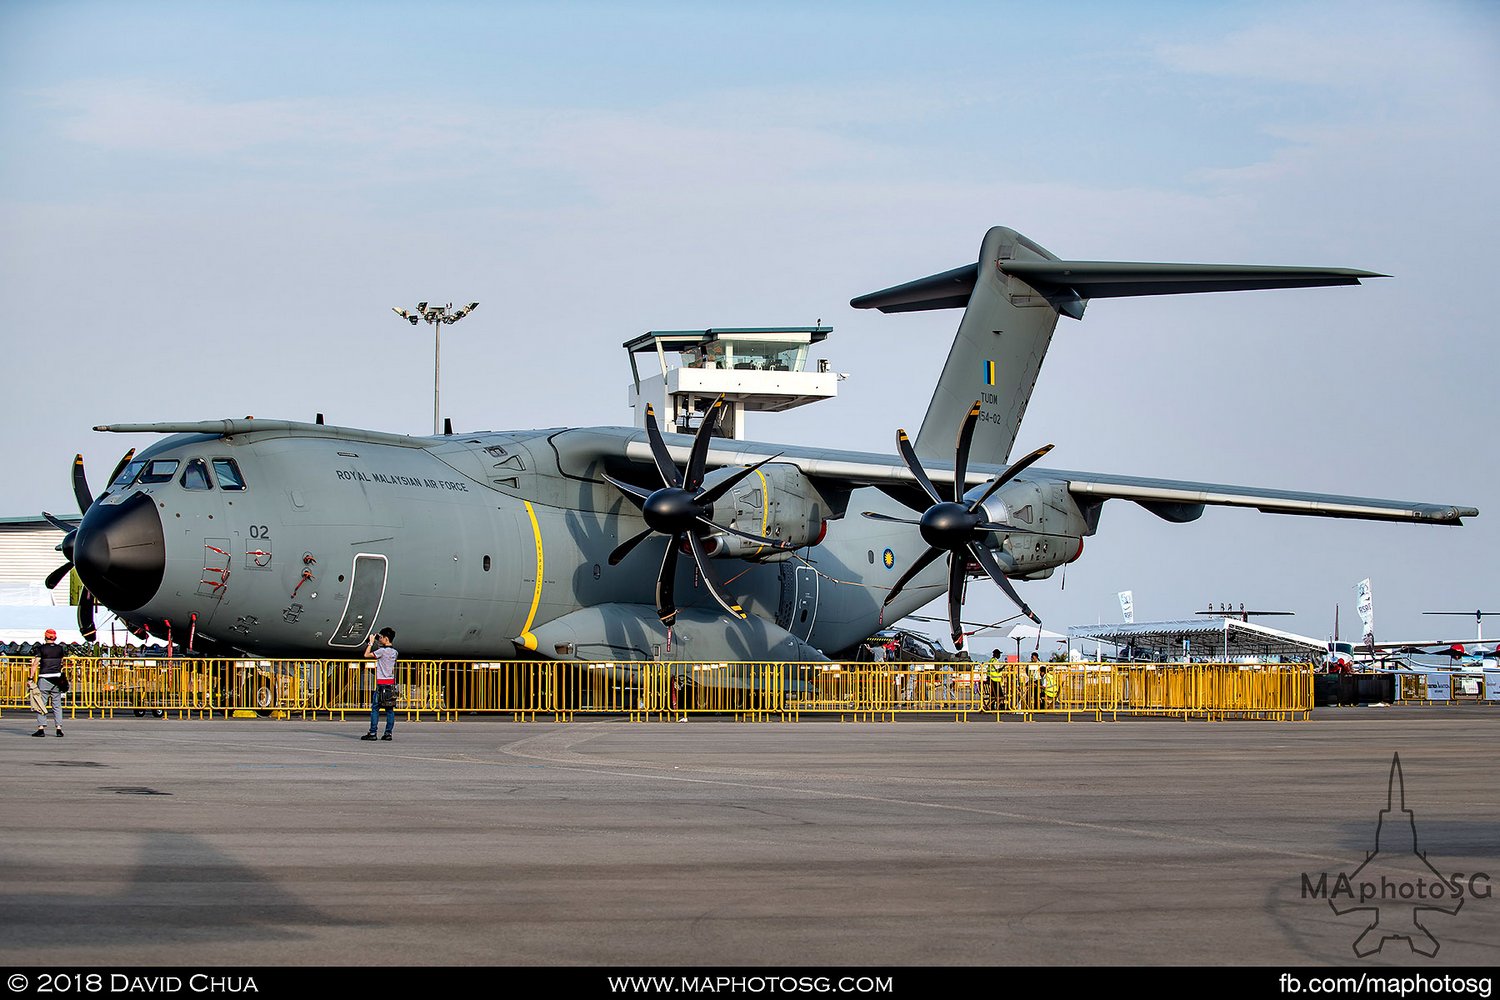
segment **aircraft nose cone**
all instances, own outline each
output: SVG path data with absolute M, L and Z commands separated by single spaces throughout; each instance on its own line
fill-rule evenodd
M 143 606 L 155 595 L 163 579 L 165 567 L 165 548 L 162 524 L 150 497 L 138 493 L 118 504 L 95 504 L 90 507 L 78 529 L 74 543 L 74 561 L 80 580 L 101 603 L 115 611 L 129 611 Z

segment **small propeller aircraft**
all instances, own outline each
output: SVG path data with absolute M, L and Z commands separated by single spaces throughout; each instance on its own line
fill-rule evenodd
M 1471 612 L 1427 611 L 1423 615 L 1468 617 L 1471 613 L 1475 622 L 1476 633 L 1473 643 L 1461 641 L 1442 641 L 1428 644 L 1429 648 L 1417 650 L 1430 656 L 1447 656 L 1452 664 L 1459 667 L 1468 667 L 1474 669 L 1500 667 L 1500 643 L 1493 643 L 1487 650 L 1484 645 L 1482 623 L 1486 616 L 1493 617 L 1500 614 L 1495 611 L 1476 610 Z
M 1445 639 L 1390 641 L 1355 644 L 1329 642 L 1330 658 L 1334 655 L 1334 645 L 1339 646 L 1345 665 L 1357 661 L 1383 665 L 1392 662 L 1399 662 L 1408 669 L 1432 669 L 1410 661 L 1410 657 L 1414 655 L 1437 659 L 1447 657 L 1448 665 L 1440 669 L 1469 670 L 1490 669 L 1500 666 L 1500 644 L 1484 645 L 1482 623 L 1484 616 L 1497 616 L 1500 612 L 1477 610 L 1473 612 L 1422 612 L 1427 615 L 1475 617 L 1476 636 L 1473 642 Z
M 1425 611 L 1424 615 L 1452 617 L 1468 617 L 1471 613 L 1474 619 L 1476 632 L 1473 647 L 1466 649 L 1464 642 L 1440 643 L 1433 644 L 1447 647 L 1443 652 L 1452 652 L 1458 656 L 1471 655 L 1484 655 L 1483 644 L 1483 620 L 1486 616 L 1493 617 L 1500 615 L 1498 611 L 1476 610 L 1472 612 L 1461 611 Z M 1500 649 L 1500 644 L 1497 644 L 1488 655 L 1494 656 Z
M 1489 667 L 1497 665 L 1497 657 L 1500 657 L 1500 646 L 1488 649 L 1478 645 L 1469 646 L 1463 643 L 1452 643 L 1423 651 L 1430 655 L 1439 656 L 1447 656 L 1453 663 L 1475 667 Z
M 449 659 L 818 661 L 851 653 L 873 631 L 920 608 L 946 590 L 955 646 L 963 644 L 960 616 L 967 580 L 986 575 L 1035 621 L 1012 581 L 1041 579 L 1079 556 L 1108 499 L 1129 500 L 1174 523 L 1195 520 L 1209 504 L 1305 515 L 1448 524 L 1479 513 L 1473 507 L 1360 498 L 1037 468 L 1049 445 L 1007 462 L 1059 316 L 1080 320 L 1091 298 L 1355 284 L 1378 275 L 1354 269 L 1064 261 L 1012 229 L 995 227 L 984 236 L 977 262 L 857 298 L 850 304 L 889 312 L 964 308 L 956 336 L 916 439 L 896 431 L 896 457 L 800 445 L 774 446 L 716 436 L 717 405 L 692 434 L 663 433 L 652 413 L 641 428 L 596 427 L 413 436 L 290 420 L 244 419 L 100 425 L 98 431 L 170 435 L 118 464 L 103 495 L 93 498 L 79 457 L 73 471 L 81 522 L 48 517 L 66 533 L 54 585 L 74 566 L 87 592 L 79 607 L 80 623 L 90 629 L 96 600 L 141 632 L 207 653 L 341 658 L 356 655 L 377 623 L 398 627 L 405 655 Z

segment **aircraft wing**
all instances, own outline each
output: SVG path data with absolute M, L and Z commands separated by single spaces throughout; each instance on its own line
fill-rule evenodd
M 1462 518 L 1478 516 L 1477 508 L 1450 504 L 1361 497 L 1047 469 L 1032 467 L 1017 478 L 1024 481 L 1067 481 L 1069 491 L 1082 503 L 1118 499 L 1133 501 L 1167 520 L 1181 522 L 1197 519 L 1206 505 L 1250 508 L 1270 513 L 1438 524 L 1462 524 Z M 847 486 L 873 486 L 888 490 L 916 488 L 914 477 L 900 460 L 892 456 L 792 446 L 782 448 L 751 442 L 726 442 L 709 450 L 708 461 L 711 466 L 751 464 L 778 453 L 778 461 L 797 466 L 810 478 L 836 481 Z M 1003 466 L 972 464 L 968 477 L 970 487 L 1003 471 Z M 624 456 L 637 462 L 651 462 L 649 447 L 643 439 L 627 443 Z M 953 472 L 934 463 L 926 468 L 934 483 L 952 484 Z M 675 461 L 686 462 L 688 448 L 669 444 Z
M 1372 646 L 1377 653 L 1419 653 L 1431 648 L 1447 647 L 1453 644 L 1449 642 L 1433 641 L 1377 641 L 1372 644 L 1368 644 L 1358 639 L 1350 639 L 1356 657 L 1363 653 L 1368 653 Z
M 1118 499 L 1132 500 L 1171 520 L 1179 519 L 1173 513 L 1195 519 L 1192 509 L 1207 505 L 1247 507 L 1270 513 L 1461 525 L 1463 517 L 1478 516 L 1477 508 L 1425 502 L 1383 499 L 1132 477 L 1070 472 L 1051 473 L 1068 480 L 1070 492 L 1079 498 Z

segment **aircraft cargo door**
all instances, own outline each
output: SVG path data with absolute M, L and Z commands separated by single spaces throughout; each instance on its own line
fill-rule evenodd
M 357 554 L 354 559 L 349 595 L 341 620 L 329 641 L 331 647 L 357 647 L 364 644 L 381 607 L 387 576 L 387 558 L 379 554 Z
M 796 567 L 795 579 L 796 583 L 796 607 L 788 631 L 800 640 L 807 641 L 814 626 L 817 611 L 819 578 L 817 571 L 810 566 L 800 565 Z

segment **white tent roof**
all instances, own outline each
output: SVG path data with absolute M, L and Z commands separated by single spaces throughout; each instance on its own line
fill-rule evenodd
M 1049 657 L 1055 650 L 1056 644 L 1066 643 L 1067 637 L 1028 622 L 1021 622 L 1003 634 L 995 630 L 979 630 L 972 644 L 976 657 L 992 648 L 999 648 L 1002 653 L 1013 655 L 1037 651 Z M 1007 644 L 1021 643 L 1019 649 L 1006 650 Z
M 51 627 L 57 631 L 59 641 L 65 643 L 75 643 L 83 641 L 77 625 L 76 609 L 70 606 L 19 605 L 15 606 L 0 606 L 0 643 L 36 643 L 44 640 L 44 631 Z
M 1240 656 L 1290 656 L 1303 660 L 1311 656 L 1320 659 L 1326 649 L 1326 640 L 1299 635 L 1225 615 L 1177 621 L 1102 624 L 1070 627 L 1069 632 L 1077 640 L 1109 643 L 1116 646 L 1132 646 L 1169 656 L 1181 654 L 1185 640 L 1194 655 L 1216 656 L 1231 659 Z
M 1018 639 L 1035 643 L 1040 639 L 1044 642 L 1059 641 L 1066 641 L 1067 636 L 1047 630 L 1038 625 L 1027 622 L 1018 624 L 1012 628 L 1007 637 L 1012 643 Z
M 77 608 L 69 606 L 18 605 L 0 605 L 0 644 L 17 643 L 36 643 L 44 641 L 44 633 L 47 628 L 55 629 L 61 644 L 76 644 L 84 641 L 77 624 Z M 123 645 L 141 645 L 142 641 L 128 632 L 123 626 L 117 626 L 112 634 L 110 626 L 114 616 L 102 608 L 96 611 L 97 641 L 107 644 L 113 642 Z

